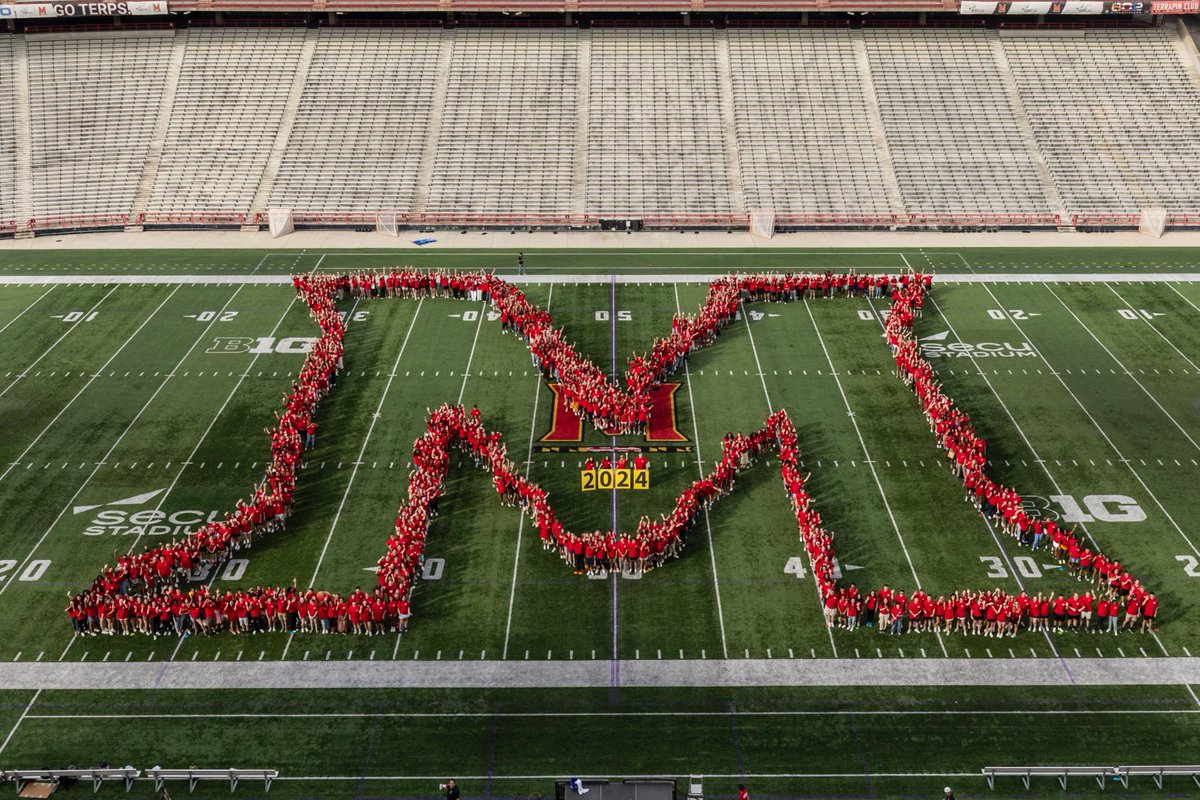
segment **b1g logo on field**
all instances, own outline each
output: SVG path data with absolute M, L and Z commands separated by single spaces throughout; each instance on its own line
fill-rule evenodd
M 1036 353 L 1028 342 L 1020 342 L 1019 344 L 991 342 L 975 343 L 945 342 L 950 333 L 948 330 L 941 333 L 921 337 L 919 340 L 922 356 L 929 359 L 963 357 L 979 358 L 994 357 L 1035 357 Z
M 181 537 L 200 525 L 217 520 L 222 516 L 220 511 L 202 511 L 193 509 L 168 512 L 157 509 L 131 510 L 127 507 L 143 505 L 166 490 L 160 489 L 154 491 L 100 504 L 74 506 L 73 513 L 78 515 L 99 509 L 82 531 L 85 536 L 164 536 Z
M 213 343 L 205 352 L 211 354 L 230 353 L 234 354 L 245 353 L 257 355 L 276 353 L 289 354 L 308 354 L 318 341 L 318 337 L 285 337 L 281 338 L 271 337 L 226 337 L 214 337 Z

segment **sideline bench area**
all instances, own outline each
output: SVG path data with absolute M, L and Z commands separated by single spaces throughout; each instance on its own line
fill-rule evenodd
M 231 792 L 235 791 L 240 780 L 263 780 L 266 792 L 270 790 L 272 782 L 280 774 L 275 769 L 243 769 L 239 768 L 209 769 L 198 768 L 170 769 L 155 767 L 145 770 L 144 778 L 142 770 L 130 766 L 121 768 L 10 770 L 0 771 L 0 782 L 14 782 L 18 796 L 23 792 L 26 786 L 33 782 L 50 784 L 55 790 L 63 785 L 64 780 L 92 780 L 93 792 L 98 792 L 106 781 L 122 781 L 128 793 L 137 779 L 154 779 L 156 793 L 161 793 L 167 781 L 188 781 L 189 791 L 194 791 L 199 781 L 212 780 L 228 781 Z

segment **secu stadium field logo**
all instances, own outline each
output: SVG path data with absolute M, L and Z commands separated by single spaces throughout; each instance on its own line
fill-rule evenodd
M 951 358 L 962 357 L 977 358 L 998 357 L 1002 358 L 1025 357 L 1036 357 L 1037 353 L 1029 342 L 1020 342 L 1019 344 L 994 342 L 969 343 L 961 342 L 946 342 L 951 332 L 947 330 L 940 333 L 924 336 L 919 339 L 921 354 L 926 358 Z
M 72 510 L 76 516 L 92 511 L 96 512 L 81 532 L 86 536 L 163 536 L 182 537 L 198 526 L 221 518 L 221 511 L 203 511 L 195 509 L 187 509 L 170 512 L 159 509 L 137 509 L 167 490 L 159 489 L 152 491 L 99 504 L 76 505 Z

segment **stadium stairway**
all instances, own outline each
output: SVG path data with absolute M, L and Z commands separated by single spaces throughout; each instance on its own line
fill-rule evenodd
M 743 214 L 747 212 L 735 120 L 733 86 L 729 47 L 728 32 L 725 28 L 714 31 L 721 123 L 727 172 L 732 193 L 730 211 L 734 214 Z
M 33 217 L 32 162 L 32 142 L 30 88 L 27 44 L 24 36 L 14 36 L 12 47 L 12 80 L 15 105 L 13 110 L 15 147 L 14 217 L 18 224 L 16 239 L 33 238 L 33 232 L 24 228 L 25 223 Z
M 1069 220 L 1069 214 L 1055 184 L 1049 167 L 1041 150 L 1038 146 L 1034 132 L 1020 95 L 1007 54 L 998 36 L 993 36 L 991 45 L 1013 113 L 1013 118 L 1026 150 L 1030 153 L 1032 161 L 1043 188 L 1050 211 L 1058 215 L 1062 221 Z M 1074 230 L 1069 226 L 1060 226 L 1060 230 Z
M 423 213 L 428 201 L 429 191 L 442 124 L 456 38 L 454 30 L 445 30 L 441 36 L 438 65 L 432 103 L 429 114 L 424 145 L 422 149 L 420 168 L 415 185 L 410 209 L 413 214 Z
M 259 225 L 253 221 L 258 213 L 265 211 L 279 173 L 295 123 L 303 94 L 318 42 L 318 29 L 310 28 L 306 33 L 278 130 L 260 182 L 247 215 L 248 223 L 242 226 L 242 231 L 258 231 Z
M 579 31 L 577 40 L 576 97 L 576 136 L 573 145 L 572 180 L 572 195 L 571 208 L 573 214 L 582 215 L 587 214 L 587 204 L 588 126 L 590 106 L 592 31 L 589 27 Z
M 188 31 L 186 28 L 175 31 L 171 55 L 167 72 L 165 76 L 159 107 L 152 136 L 148 146 L 146 160 L 131 210 L 130 223 L 124 229 L 128 232 L 140 232 L 143 228 L 137 221 L 141 213 L 145 211 L 156 177 L 169 127 L 170 119 L 186 50 Z
M 888 204 L 893 214 L 902 214 L 906 209 L 894 167 L 894 162 L 885 131 L 864 37 L 861 30 L 855 30 L 852 34 L 856 65 L 862 82 L 863 94 L 872 138 L 875 143 L 877 151 L 884 155 L 879 160 L 881 175 L 887 195 Z

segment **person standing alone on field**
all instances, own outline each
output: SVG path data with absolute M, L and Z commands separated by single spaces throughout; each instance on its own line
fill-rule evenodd
M 518 275 L 526 275 L 525 258 L 523 252 L 519 252 L 517 258 L 518 271 Z
M 749 800 L 749 794 L 745 784 L 738 784 L 738 800 Z

